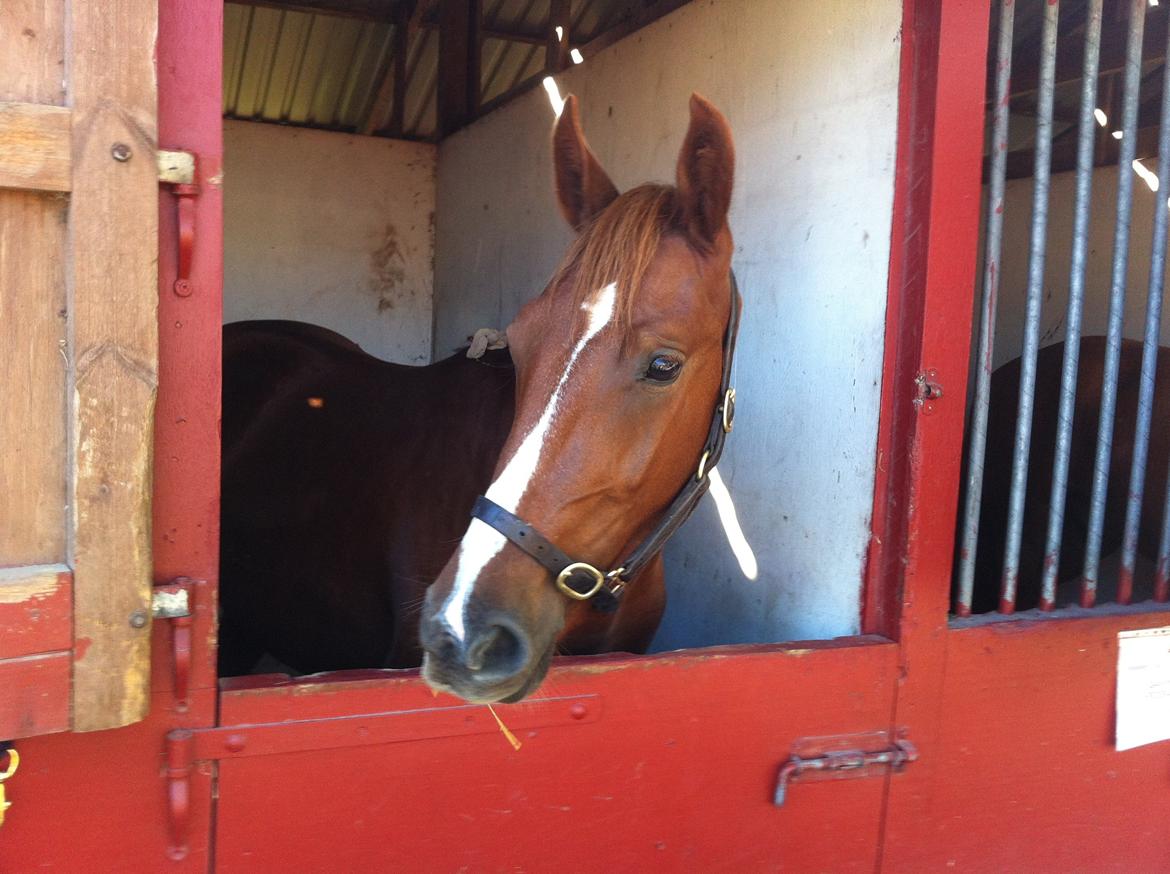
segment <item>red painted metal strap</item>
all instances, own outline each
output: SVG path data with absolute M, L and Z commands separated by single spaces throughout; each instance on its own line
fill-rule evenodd
M 500 732 L 496 719 L 487 705 L 465 705 L 460 706 L 384 712 L 270 723 L 249 724 L 189 730 L 194 739 L 194 760 L 215 760 L 380 744 Z M 597 694 L 532 700 L 518 707 L 500 706 L 496 711 L 504 725 L 514 733 L 540 728 L 592 723 L 600 718 L 601 702 Z
M 195 206 L 194 199 L 199 195 L 199 186 L 192 184 L 180 184 L 173 187 L 177 200 L 179 248 L 178 274 L 173 287 L 175 294 L 181 297 L 189 296 L 192 290 L 190 278 L 193 259 L 195 236 Z

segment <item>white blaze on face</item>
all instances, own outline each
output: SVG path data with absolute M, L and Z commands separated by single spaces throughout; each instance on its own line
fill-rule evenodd
M 575 346 L 541 415 L 496 479 L 487 490 L 486 497 L 512 513 L 516 513 L 519 503 L 539 468 L 542 449 L 552 430 L 564 389 L 580 354 L 613 318 L 616 300 L 616 283 L 611 283 L 598 291 L 581 306 L 589 315 L 585 332 Z M 476 581 L 489 561 L 497 555 L 507 542 L 506 538 L 481 520 L 474 517 L 459 546 L 453 587 L 441 610 L 442 617 L 457 639 L 461 641 L 465 638 L 465 612 Z

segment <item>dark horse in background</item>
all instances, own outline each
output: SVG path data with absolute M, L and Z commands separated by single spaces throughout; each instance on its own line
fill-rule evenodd
M 972 608 L 973 613 L 991 612 L 998 607 L 1019 396 L 1020 360 L 1016 359 L 998 368 L 992 375 L 986 457 Z M 1054 462 L 1064 343 L 1043 348 L 1038 355 L 1035 403 L 1018 584 L 1017 609 L 1028 610 L 1039 604 Z M 1058 584 L 1079 580 L 1082 574 L 1103 383 L 1106 338 L 1094 336 L 1081 339 L 1065 521 L 1059 564 Z M 1131 466 L 1140 382 L 1142 344 L 1124 339 L 1121 350 L 1116 411 L 1101 557 L 1117 552 L 1122 541 Z M 1170 348 L 1161 348 L 1157 361 L 1155 394 L 1139 540 L 1139 554 L 1155 561 L 1163 512 L 1170 447 Z M 1060 603 L 1074 601 L 1063 587 L 1057 591 Z M 962 541 L 961 500 L 955 552 Z M 1101 596 L 1107 595 L 1107 581 L 1103 579 Z
M 480 493 L 533 524 L 554 544 L 596 567 L 611 567 L 650 532 L 696 467 L 716 406 L 723 369 L 723 339 L 731 318 L 730 261 L 733 247 L 727 220 L 735 158 L 728 123 L 712 105 L 695 95 L 673 186 L 645 184 L 620 195 L 583 139 L 575 98 L 569 98 L 553 133 L 556 188 L 562 212 L 579 235 L 544 292 L 524 307 L 507 331 L 509 350 L 476 362 L 460 354 L 424 368 L 382 363 L 331 331 L 294 322 L 250 322 L 226 326 L 224 370 L 220 673 L 243 674 L 265 652 L 300 672 L 423 664 L 430 685 L 476 701 L 517 700 L 539 685 L 555 649 L 571 653 L 645 650 L 656 629 L 666 601 L 660 554 L 632 579 L 616 611 L 605 613 L 560 594 L 544 567 L 468 512 Z

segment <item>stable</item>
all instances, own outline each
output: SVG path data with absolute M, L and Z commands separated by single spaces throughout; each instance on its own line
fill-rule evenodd
M 993 365 L 1040 354 L 1044 286 L 1030 277 L 1014 317 L 1004 268 L 1043 248 L 1044 226 L 1016 233 L 1020 199 L 1046 203 L 1063 148 L 1057 114 L 1077 133 L 1097 108 L 1123 133 L 1067 167 L 1073 214 L 1088 197 L 1076 183 L 1111 155 L 1125 190 L 1140 158 L 1170 160 L 1170 112 L 1139 121 L 1136 80 L 1157 81 L 1165 66 L 1166 12 L 1138 1 L 1105 16 L 1099 3 L 766 2 L 762 0 L 307 0 L 255 3 L 114 1 L 102 7 L 47 2 L 0 10 L 0 343 L 12 352 L 4 384 L 13 402 L 0 422 L 0 740 L 8 741 L 0 867 L 225 871 L 469 869 L 868 870 L 1161 867 L 1170 853 L 1166 830 L 1119 812 L 1134 795 L 1170 802 L 1165 739 L 1133 732 L 1142 690 L 1161 675 L 1127 672 L 1131 654 L 1170 626 L 1157 566 L 1099 606 L 1015 605 L 1015 589 L 997 590 L 1000 611 L 977 616 L 962 581 L 971 469 L 1013 463 L 991 452 L 970 462 Z M 574 93 L 592 147 L 619 188 L 672 177 L 693 90 L 723 110 L 735 137 L 737 165 L 730 220 L 744 310 L 734 371 L 739 416 L 718 468 L 720 485 L 666 548 L 668 611 L 648 654 L 557 658 L 541 691 L 519 705 L 490 708 L 432 694 L 414 670 L 361 669 L 304 676 L 217 673 L 222 324 L 242 319 L 295 319 L 334 329 L 384 361 L 422 365 L 458 352 L 480 328 L 502 329 L 544 287 L 572 238 L 553 197 L 550 131 L 565 98 Z M 1166 422 L 1135 413 L 1128 431 L 1160 439 Z M 1165 201 L 1146 240 L 1164 255 Z M 1157 348 L 1158 311 L 1131 335 Z M 1022 115 L 1040 119 L 1032 134 L 1007 141 Z M 1115 277 L 1145 256 L 1125 246 Z M 1104 76 L 1110 102 L 1082 98 Z

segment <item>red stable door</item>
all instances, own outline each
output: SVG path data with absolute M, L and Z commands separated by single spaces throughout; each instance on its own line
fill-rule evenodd
M 167 734 L 177 727 L 213 726 L 216 713 L 215 636 L 215 589 L 218 569 L 220 336 L 222 291 L 221 126 L 222 3 L 217 0 L 165 0 L 158 7 L 157 64 L 159 149 L 185 151 L 196 156 L 195 176 L 181 199 L 172 184 L 159 184 L 158 392 L 156 401 L 152 511 L 154 584 L 184 588 L 190 600 L 178 619 L 154 618 L 152 629 L 150 715 L 130 727 L 84 733 L 62 733 L 19 740 L 20 768 L 5 785 L 11 806 L 0 829 L 0 871 L 11 874 L 33 871 L 90 872 L 209 871 L 213 766 L 194 767 L 182 798 L 167 778 Z M 116 15 L 111 7 L 108 27 L 132 29 L 134 16 Z M 16 4 L 19 21 L 55 4 Z M 181 266 L 190 284 L 175 288 Z M 141 152 L 136 160 L 155 160 L 144 145 Z M 180 237 L 186 235 L 190 247 L 181 254 Z
M 920 27 L 904 27 L 906 63 L 916 63 L 914 100 L 903 99 L 902 203 L 896 205 L 895 227 L 903 234 L 903 262 L 892 271 L 884 413 L 879 445 L 890 448 L 888 468 L 878 465 L 888 503 L 875 507 L 875 536 L 883 545 L 871 567 L 870 592 L 891 598 L 870 603 L 880 629 L 886 617 L 898 617 L 889 632 L 899 639 L 900 677 L 894 722 L 914 738 L 921 758 L 889 787 L 880 868 L 887 871 L 1153 872 L 1170 870 L 1170 833 L 1163 814 L 1170 809 L 1170 741 L 1117 752 L 1114 741 L 1119 632 L 1170 625 L 1166 605 L 955 620 L 947 616 L 963 430 L 961 403 L 968 369 L 982 157 L 970 148 L 981 140 L 987 43 L 964 35 L 984 32 L 993 3 L 983 2 L 908 2 Z M 934 400 L 920 388 L 933 381 L 945 392 Z
M 163 5 L 159 40 L 160 114 L 163 145 L 197 154 L 199 191 L 183 208 L 195 214 L 190 284 L 180 296 L 173 284 L 180 266 L 179 208 L 172 193 L 161 194 L 160 315 L 163 348 L 156 452 L 155 555 L 158 582 L 193 579 L 194 611 L 185 710 L 175 695 L 186 631 L 158 621 L 155 630 L 155 698 L 151 718 L 136 727 L 95 735 L 66 735 L 28 743 L 25 773 L 10 793 L 32 817 L 13 816 L 3 836 L 13 871 L 43 865 L 89 870 L 348 871 L 417 870 L 873 870 L 879 865 L 888 787 L 913 775 L 912 733 L 892 720 L 904 660 L 896 573 L 878 573 L 870 581 L 864 636 L 836 641 L 708 649 L 646 657 L 619 656 L 562 662 L 554 668 L 541 698 L 498 710 L 521 746 L 514 750 L 487 709 L 432 696 L 414 672 L 378 672 L 295 681 L 256 677 L 225 681 L 217 696 L 213 669 L 217 510 L 221 217 L 220 126 L 221 4 L 200 0 Z M 917 216 L 918 233 L 897 235 L 892 280 L 916 273 L 934 249 L 932 202 L 909 201 L 929 169 L 936 94 L 934 79 L 940 41 L 978 55 L 987 25 L 981 5 L 948 2 L 942 21 L 907 4 L 905 41 L 897 202 Z M 961 136 L 967 188 L 978 186 L 978 115 L 981 97 L 968 88 Z M 890 329 L 899 355 L 918 359 L 916 322 L 909 318 Z M 905 518 L 892 480 L 880 483 L 875 506 L 882 517 Z M 919 414 L 910 399 L 889 391 L 883 426 Z M 961 411 L 942 409 L 936 420 L 961 430 Z M 960 261 L 973 270 L 973 219 Z M 913 305 L 924 290 L 909 280 L 903 297 Z
M 874 507 L 892 537 L 875 537 L 864 626 L 872 635 L 826 642 L 706 649 L 644 657 L 619 656 L 559 661 L 537 699 L 497 710 L 522 746 L 514 750 L 487 709 L 433 696 L 413 672 L 373 672 L 289 680 L 263 676 L 226 681 L 220 696 L 219 728 L 186 739 L 188 762 L 215 764 L 217 778 L 215 860 L 218 871 L 498 870 L 873 871 L 881 865 L 888 788 L 914 775 L 914 730 L 894 718 L 906 659 L 901 639 L 912 640 L 919 627 L 903 628 L 904 615 L 918 622 L 912 601 L 903 597 L 901 557 L 919 535 L 939 539 L 946 519 L 911 537 L 907 489 L 923 487 L 924 467 L 902 465 L 900 458 L 884 467 Z M 939 453 L 951 453 L 961 440 L 962 405 L 926 410 L 914 400 L 916 365 L 925 353 L 922 329 L 936 264 L 950 264 L 946 281 L 972 287 L 977 230 L 983 69 L 988 14 L 980 3 L 906 4 L 895 243 L 891 274 L 890 356 L 883 424 L 883 459 L 891 459 L 895 440 L 916 438 L 918 420 L 929 416 L 944 437 Z M 953 508 L 958 473 L 947 454 L 935 496 Z M 930 603 L 946 621 L 945 578 L 930 580 L 943 588 Z M 935 144 L 952 149 L 949 166 L 935 166 Z M 954 217 L 941 207 L 949 197 L 966 206 Z M 790 784 L 777 805 L 780 780 Z

